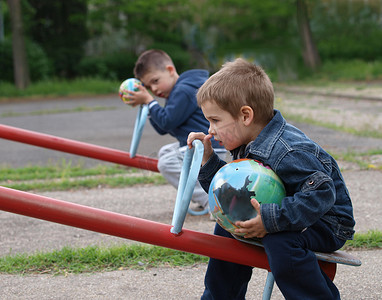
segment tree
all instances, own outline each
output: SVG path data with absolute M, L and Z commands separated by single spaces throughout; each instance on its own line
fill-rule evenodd
M 314 42 L 310 26 L 309 21 L 307 6 L 305 0 L 296 0 L 297 12 L 297 21 L 301 40 L 303 48 L 302 52 L 305 65 L 310 69 L 315 70 L 319 67 L 321 63 L 320 58 L 315 42 Z
M 11 19 L 12 37 L 13 60 L 14 76 L 15 84 L 18 89 L 25 89 L 29 85 L 30 81 L 29 71 L 26 52 L 23 29 L 20 0 L 7 0 L 10 12 Z
M 87 0 L 68 0 L 62 1 L 40 0 L 27 0 L 34 11 L 29 28 L 29 34 L 32 40 L 41 45 L 52 63 L 54 69 L 54 73 L 63 78 L 74 78 L 77 74 L 77 66 L 84 55 L 84 46 L 88 38 L 88 34 L 86 25 L 87 17 Z

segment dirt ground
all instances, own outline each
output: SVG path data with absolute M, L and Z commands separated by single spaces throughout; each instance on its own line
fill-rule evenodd
M 199 299 L 203 289 L 203 278 L 206 265 L 196 265 L 191 267 L 181 268 L 154 268 L 143 271 L 129 270 L 91 274 L 61 276 L 41 275 L 28 275 L 24 276 L 0 274 L 0 299 L 180 299 Z M 92 245 L 110 245 L 134 242 L 131 241 L 0 211 L 0 256 L 19 253 L 30 253 L 60 249 L 64 246 L 81 247 Z M 103 188 L 88 190 L 38 193 L 49 197 L 138 217 L 163 223 L 170 225 L 177 191 L 169 185 L 158 186 L 142 185 L 132 187 L 115 189 Z M 277 94 L 279 108 L 287 114 L 300 114 L 323 123 L 360 130 L 382 131 L 382 100 L 339 97 L 316 95 L 310 90 L 305 93 L 280 90 Z M 382 171 L 377 169 L 382 163 L 382 155 L 366 155 L 362 157 L 371 167 L 366 170 L 361 169 L 357 164 L 339 161 L 353 201 L 357 232 L 364 232 L 373 229 L 382 230 Z M 380 283 L 382 275 L 382 250 L 351 252 L 362 260 L 363 266 L 355 268 L 340 265 L 335 281 L 339 288 L 343 299 L 382 299 L 382 291 Z M 382 138 L 360 137 L 342 132 L 304 123 L 294 123 L 312 138 L 332 153 L 340 153 L 348 151 L 361 152 L 382 149 Z M 192 216 L 188 215 L 183 228 L 212 233 L 214 223 L 206 216 Z M 259 299 L 266 275 L 264 270 L 255 269 L 248 293 L 248 299 Z M 276 286 L 272 299 L 283 299 Z M 347 90 L 342 94 L 351 93 L 358 95 L 355 91 Z M 374 93 L 370 93 L 376 98 L 381 94 Z

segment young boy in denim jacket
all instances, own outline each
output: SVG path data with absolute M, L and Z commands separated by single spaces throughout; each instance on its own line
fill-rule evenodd
M 197 96 L 198 103 L 210 124 L 208 136 L 203 133 L 191 133 L 187 142 L 190 148 L 193 140 L 201 139 L 205 148 L 199 180 L 206 192 L 214 175 L 224 164 L 213 151 L 210 141 L 212 137 L 221 142 L 227 150 L 231 151 L 233 159 L 248 158 L 257 160 L 270 167 L 283 181 L 287 194 L 280 207 L 276 204 L 260 204 L 254 199 L 250 200 L 258 213 L 256 217 L 250 220 L 237 222 L 236 232 L 245 234 L 245 238 L 261 238 L 267 255 L 270 267 L 279 288 L 286 299 L 340 299 L 339 291 L 333 283 L 319 267 L 314 251 L 331 252 L 340 249 L 348 239 L 352 239 L 355 225 L 351 200 L 338 166 L 335 160 L 319 146 L 298 129 L 286 122 L 279 111 L 273 109 L 274 91 L 271 81 L 262 69 L 241 59 L 223 65 L 221 70 L 209 78 L 199 90 Z M 218 260 L 210 259 L 205 278 L 205 289 L 202 299 L 244 299 L 248 283 L 252 274 L 251 267 Z M 232 235 L 216 224 L 215 234 L 232 238 Z
M 188 135 L 191 131 L 201 131 L 207 133 L 208 129 L 208 123 L 203 114 L 196 101 L 196 94 L 197 90 L 205 81 L 209 75 L 208 71 L 204 70 L 190 70 L 178 75 L 177 71 L 172 60 L 167 53 L 161 50 L 152 49 L 144 52 L 139 56 L 134 69 L 135 77 L 143 83 L 143 86 L 138 86 L 139 91 L 130 93 L 129 97 L 131 105 L 147 104 L 149 108 L 149 119 L 151 124 L 160 135 L 169 134 L 176 138 L 178 142 L 163 146 L 160 150 L 158 156 L 158 168 L 160 172 L 167 180 L 172 185 L 177 189 L 179 181 L 183 160 L 184 154 L 187 148 L 186 142 Z M 208 196 L 198 183 L 192 197 L 192 201 L 202 208 L 208 207 Z M 153 96 L 165 98 L 166 102 L 164 107 L 160 106 Z M 224 153 L 225 149 L 213 140 L 213 148 L 220 148 L 218 152 Z

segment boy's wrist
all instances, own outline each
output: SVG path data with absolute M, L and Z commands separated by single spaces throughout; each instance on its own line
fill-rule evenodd
M 149 109 L 151 109 L 151 107 L 158 103 L 155 99 L 151 99 L 150 101 L 145 104 L 147 104 Z
M 152 97 L 148 97 L 146 101 L 145 100 L 145 104 L 149 105 L 149 104 L 154 101 L 156 100 Z

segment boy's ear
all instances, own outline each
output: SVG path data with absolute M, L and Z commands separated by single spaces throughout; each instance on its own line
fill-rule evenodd
M 254 112 L 252 108 L 248 106 L 242 106 L 240 110 L 241 114 L 241 117 L 244 125 L 248 126 L 249 125 L 253 122 L 254 118 Z
M 170 75 L 174 74 L 175 70 L 176 71 L 174 66 L 170 65 L 167 65 L 166 67 L 167 71 L 171 74 Z

